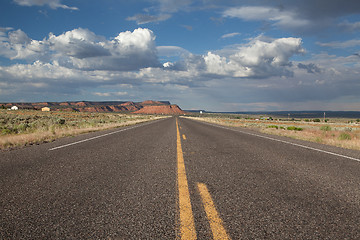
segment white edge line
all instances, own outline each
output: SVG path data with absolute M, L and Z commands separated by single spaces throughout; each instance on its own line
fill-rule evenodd
M 208 125 L 225 129 L 233 131 L 238 132 L 245 134 L 254 136 L 267 139 L 284 143 L 300 147 L 316 151 L 325 153 L 336 156 L 345 158 L 356 161 L 360 162 L 360 159 L 355 158 L 348 156 L 335 153 L 319 149 L 303 145 L 295 143 L 289 142 L 282 140 L 261 135 L 250 133 L 235 129 L 229 128 L 223 126 L 210 123 L 206 122 L 198 121 Z
M 136 125 L 132 127 L 127 128 L 116 131 L 101 135 L 97 136 L 82 140 L 67 144 L 56 147 L 47 150 L 49 150 L 50 151 L 66 147 L 77 144 L 88 141 L 99 138 L 110 135 L 118 133 L 124 131 L 133 129 L 139 127 L 148 125 L 159 121 L 167 119 L 168 118 L 164 118 L 164 119 L 155 120 L 153 121 L 147 122 L 143 124 Z

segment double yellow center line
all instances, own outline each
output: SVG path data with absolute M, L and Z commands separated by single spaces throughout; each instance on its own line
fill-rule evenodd
M 180 238 L 183 240 L 191 240 L 197 238 L 194 220 L 191 203 L 189 190 L 185 167 L 184 159 L 183 154 L 181 143 L 181 137 L 179 129 L 178 121 L 176 118 L 177 140 L 177 169 L 178 167 L 177 176 L 178 188 L 179 218 Z M 204 208 L 213 234 L 213 239 L 230 239 L 226 232 L 221 219 L 218 214 L 215 207 L 214 203 L 208 190 L 205 184 L 201 183 L 197 184 Z M 187 138 L 183 135 L 184 140 Z
M 178 121 L 176 118 L 177 136 L 177 168 L 178 170 L 177 174 L 178 178 L 178 190 L 179 198 L 178 196 L 179 207 L 180 229 L 181 239 L 186 239 L 190 240 L 192 239 L 196 239 L 196 233 L 193 214 L 191 204 L 189 191 L 184 162 L 183 153 L 181 145 L 181 141 L 179 129 L 178 125 Z

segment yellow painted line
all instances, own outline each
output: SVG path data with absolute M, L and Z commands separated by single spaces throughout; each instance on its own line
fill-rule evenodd
M 185 139 L 186 141 L 186 137 L 185 134 L 182 135 L 184 141 Z
M 178 120 L 176 118 L 177 140 L 177 163 L 178 173 L 177 171 L 178 179 L 178 191 L 179 197 L 178 195 L 179 208 L 180 228 L 181 240 L 189 240 L 197 238 L 196 233 L 193 214 L 191 204 L 189 191 L 184 162 L 183 153 L 181 145 L 181 140 L 179 128 L 178 124 Z
M 222 221 L 215 207 L 214 203 L 206 185 L 202 183 L 198 183 L 197 185 L 199 190 L 204 207 L 212 232 L 214 240 L 226 240 L 231 238 L 227 235 L 227 234 Z

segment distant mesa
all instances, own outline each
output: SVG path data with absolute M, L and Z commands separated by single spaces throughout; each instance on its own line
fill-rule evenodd
M 88 105 L 89 104 L 84 103 L 86 102 L 80 101 L 82 102 L 71 102 L 70 105 L 84 107 Z
M 145 106 L 141 109 L 137 111 L 133 112 L 135 113 L 150 114 L 158 114 L 177 115 L 183 114 L 187 113 L 183 111 L 179 106 L 175 105 L 162 105 L 160 106 Z
M 144 101 L 139 104 L 144 105 L 170 105 L 170 103 L 168 102 L 162 102 L 158 101 L 146 100 L 148 101 Z
M 174 115 L 185 114 L 186 112 L 182 110 L 179 106 L 175 105 L 171 105 L 170 101 L 159 101 L 147 100 L 142 102 L 122 101 L 91 102 L 89 101 L 63 102 L 48 102 L 26 103 L 4 103 L 1 105 L 8 106 L 16 106 L 20 109 L 31 109 L 40 110 L 44 107 L 49 107 L 51 111 L 65 111 L 88 112 L 111 112 L 128 113 L 151 114 L 159 114 Z
M 131 101 L 128 102 L 120 104 L 122 106 L 131 106 L 135 105 L 135 103 Z
M 79 102 L 74 105 L 79 106 L 84 107 L 88 105 L 84 102 Z

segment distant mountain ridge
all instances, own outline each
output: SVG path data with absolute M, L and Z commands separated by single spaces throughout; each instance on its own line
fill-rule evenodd
M 78 101 L 56 102 L 37 102 L 33 103 L 29 102 L 11 103 L 0 103 L 0 107 L 2 105 L 7 108 L 9 108 L 12 106 L 16 106 L 20 109 L 31 109 L 40 110 L 44 107 L 49 107 L 53 111 L 66 111 L 89 112 L 130 112 L 134 113 L 155 114 L 185 114 L 178 105 L 173 105 L 168 101 L 159 101 L 147 100 L 142 102 L 122 101 Z

